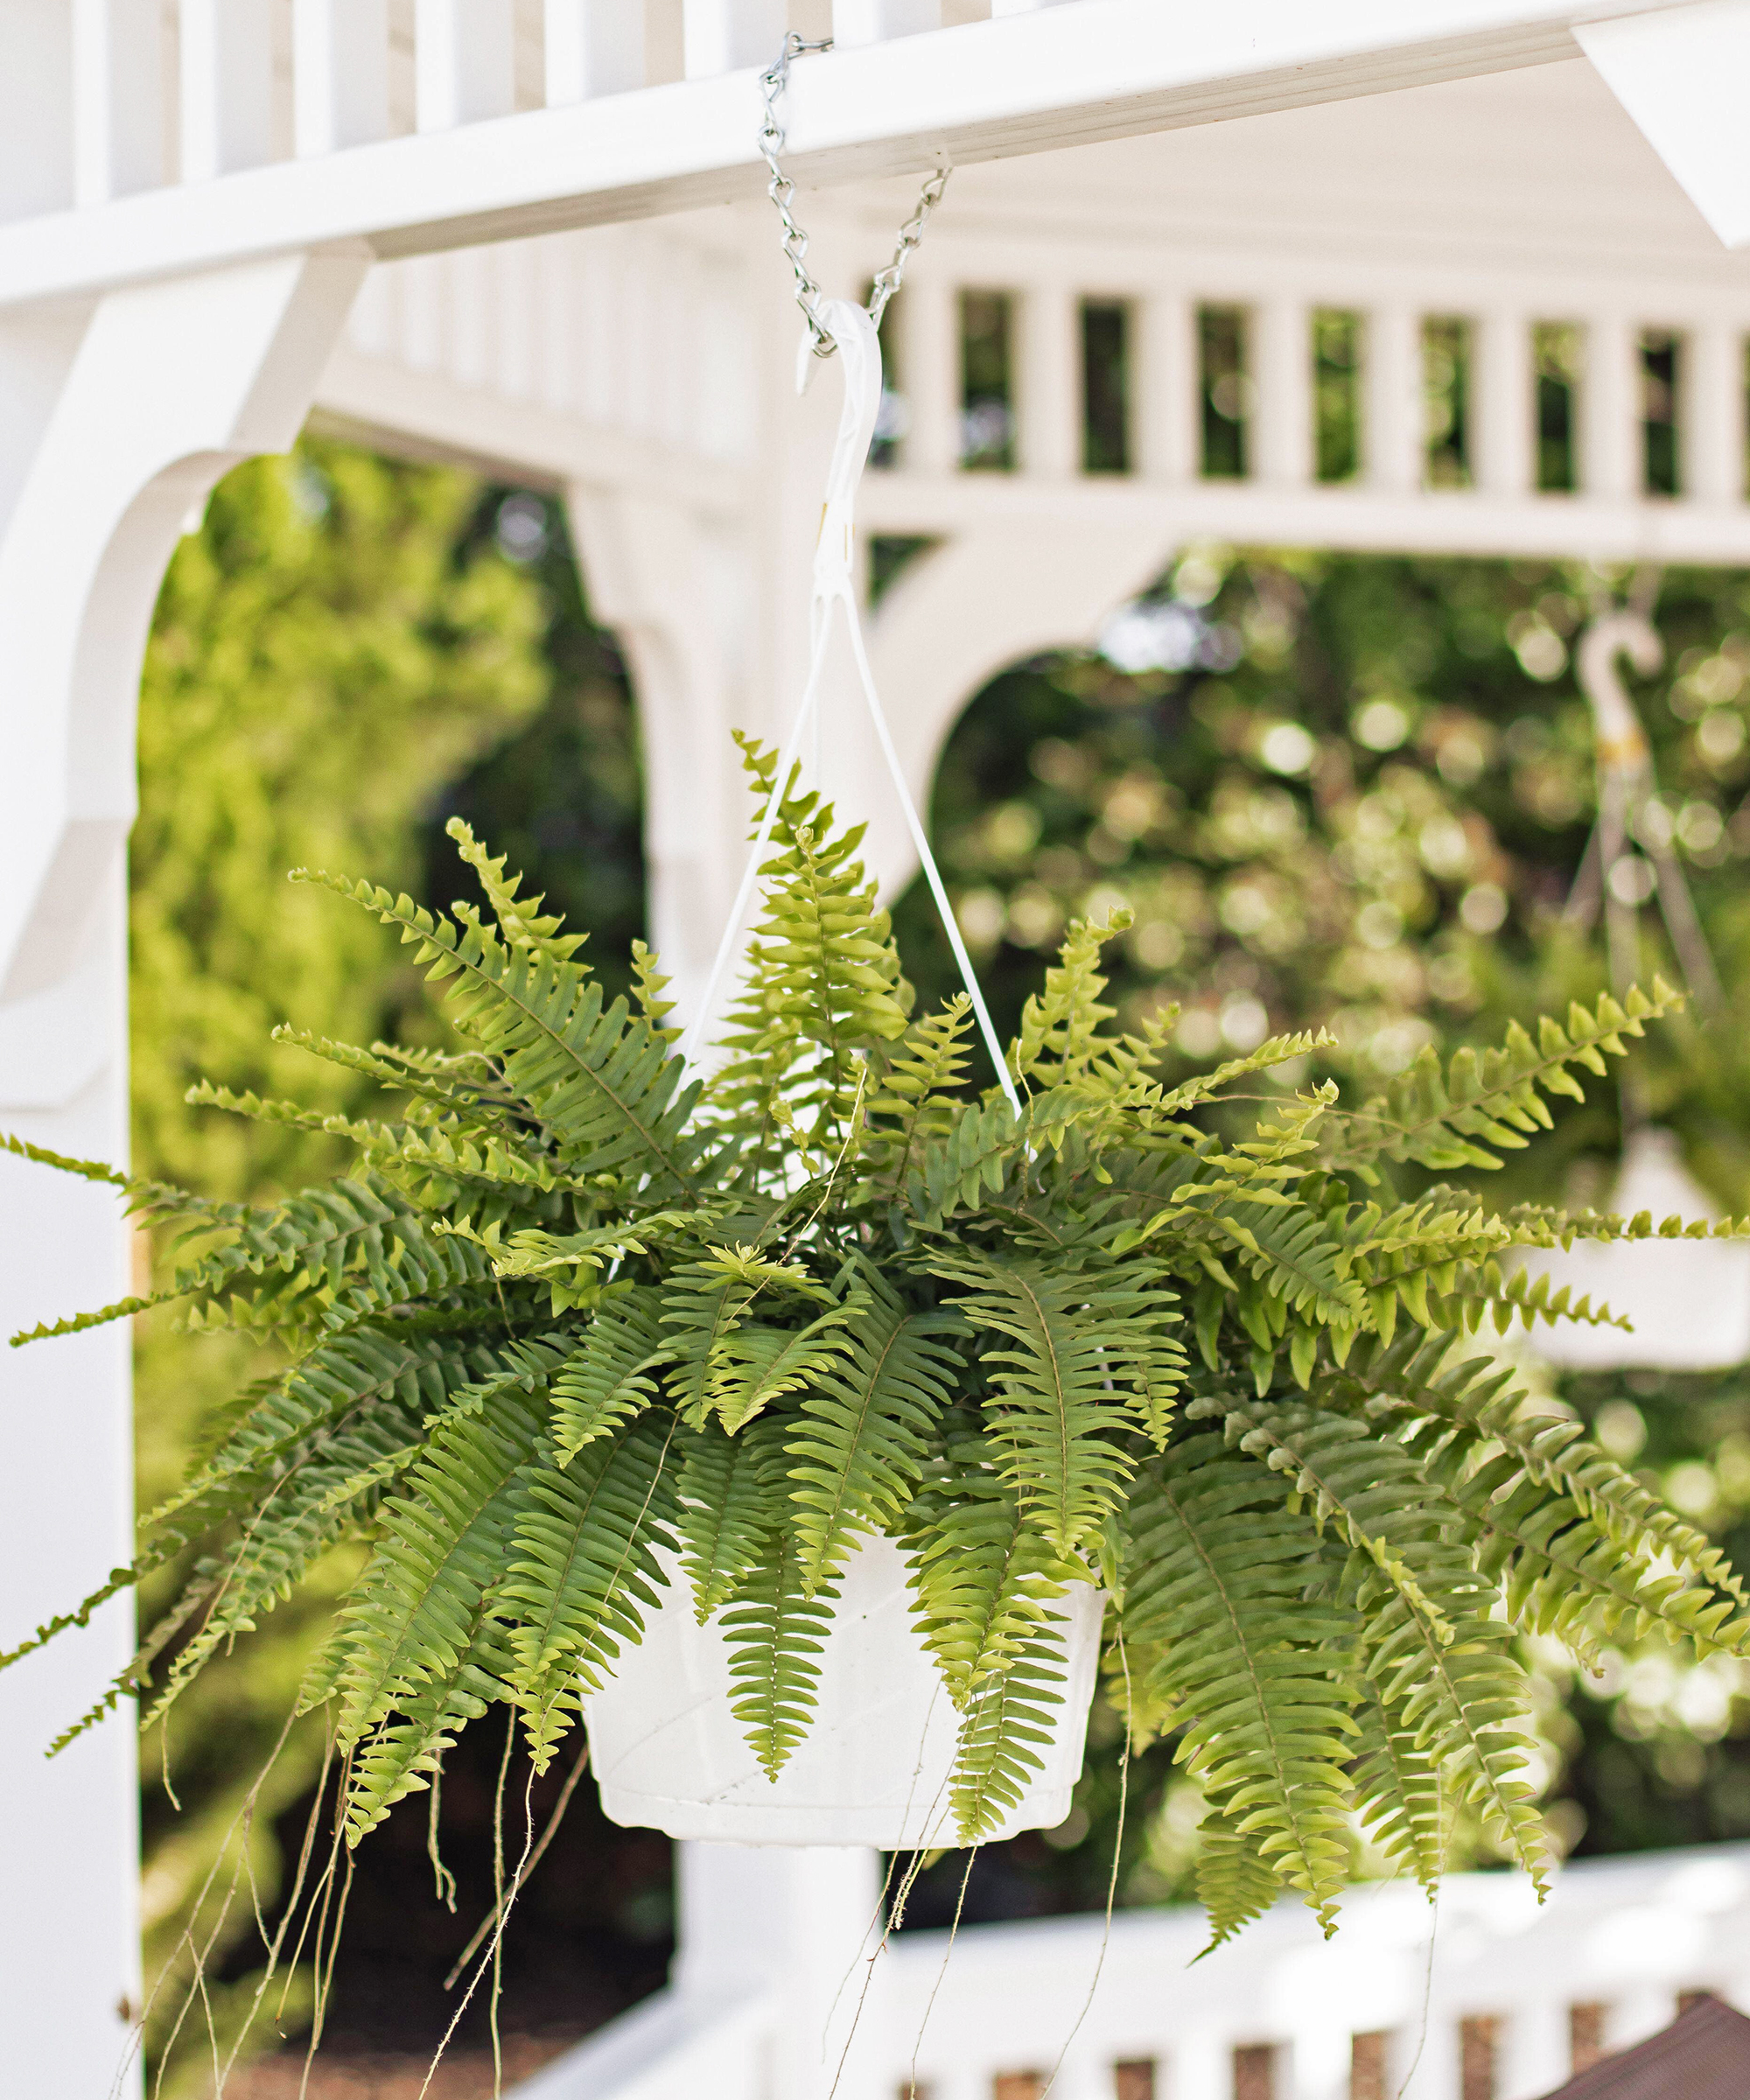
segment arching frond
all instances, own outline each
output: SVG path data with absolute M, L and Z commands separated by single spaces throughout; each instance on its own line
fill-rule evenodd
M 516 1521 L 512 1555 L 499 1598 L 515 1659 L 508 1683 L 522 1711 L 533 1760 L 540 1771 L 578 1710 L 581 1691 L 595 1690 L 625 1642 L 635 1644 L 663 1579 L 654 1552 L 675 1545 L 668 1526 L 676 1504 L 680 1465 L 678 1422 L 646 1414 L 590 1443 L 564 1466 L 536 1463 L 525 1475 L 526 1500 Z
M 1131 1496 L 1126 1576 L 1125 1628 L 1158 1656 L 1152 1671 L 1186 1721 L 1179 1754 L 1210 1799 L 1284 1884 L 1300 1890 L 1330 1931 L 1347 1867 L 1348 1763 L 1354 1746 L 1353 1669 L 1362 1630 L 1359 1615 L 1328 1590 L 1312 1527 L 1281 1508 L 1266 1468 L 1223 1453 L 1219 1437 L 1192 1437 L 1146 1468 Z

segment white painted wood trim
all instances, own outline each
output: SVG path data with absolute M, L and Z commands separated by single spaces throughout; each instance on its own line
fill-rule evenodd
M 1478 490 L 1389 489 L 1362 482 L 1270 491 L 1252 481 L 1216 479 L 1168 485 L 1116 476 L 1080 477 L 1068 484 L 997 473 L 923 475 L 885 472 L 868 476 L 860 501 L 866 532 L 942 538 L 1007 522 L 1054 526 L 1067 540 L 1097 526 L 1158 533 L 1163 539 L 1216 539 L 1230 543 L 1511 557 L 1572 558 L 1578 552 L 1600 560 L 1750 565 L 1750 505 L 1548 494 L 1505 499 Z
M 1311 9 L 1301 0 L 1237 0 L 1189 14 L 1152 0 L 1083 0 L 1009 18 L 940 31 L 924 67 L 907 38 L 813 58 L 795 68 L 787 106 L 793 169 L 809 184 L 925 171 L 946 156 L 962 163 L 1475 75 L 1575 55 L 1573 24 L 1644 10 L 1645 0 L 1353 0 Z M 380 256 L 408 254 L 540 230 L 654 215 L 758 192 L 763 186 L 746 75 L 730 74 L 515 117 L 515 140 L 485 124 L 361 148 L 343 158 L 245 173 L 196 199 L 172 191 L 122 200 L 69 225 L 57 214 L 0 229 L 0 304 L 17 303 L 340 240 L 365 239 Z
M 1750 0 L 1699 0 L 1674 10 L 1638 11 L 1628 18 L 1584 24 L 1576 32 L 1580 46 L 1722 241 L 1733 248 L 1750 242 L 1750 122 L 1746 122 L 1746 93 L 1750 79 Z

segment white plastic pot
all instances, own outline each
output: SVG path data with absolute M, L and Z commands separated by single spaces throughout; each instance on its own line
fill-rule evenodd
M 913 1628 L 904 1559 L 892 1541 L 872 1538 L 849 1562 L 821 1656 L 816 1711 L 810 1732 L 774 1781 L 758 1763 L 731 1708 L 730 1652 L 718 1624 L 696 1625 L 690 1585 L 674 1564 L 658 1608 L 647 1614 L 643 1641 L 622 1652 L 612 1677 L 584 1702 L 592 1764 L 605 1813 L 620 1825 L 659 1828 L 674 1838 L 764 1845 L 865 1845 L 896 1850 L 956 1841 L 948 1795 L 959 1719 L 936 1669 Z M 1068 1815 L 1082 1761 L 1088 1715 L 1095 1687 L 1103 1596 L 1089 1586 L 1074 1585 L 1059 1605 L 1068 1649 L 1062 1700 L 1036 1782 L 992 1837 L 1057 1824 Z
M 1750 1240 L 1653 1239 L 1608 1242 L 1576 1242 L 1571 1249 L 1529 1253 L 1525 1266 L 1550 1275 L 1552 1288 L 1565 1285 L 1632 1322 L 1632 1331 L 1564 1320 L 1552 1327 L 1539 1322 L 1527 1337 L 1535 1354 L 1560 1367 L 1586 1370 L 1638 1367 L 1698 1370 L 1729 1367 L 1750 1358 Z M 1713 1222 L 1719 1214 L 1685 1169 L 1676 1139 L 1669 1130 L 1644 1127 L 1632 1134 L 1606 1210 L 1628 1217 L 1648 1210 L 1656 1226 L 1670 1215 Z

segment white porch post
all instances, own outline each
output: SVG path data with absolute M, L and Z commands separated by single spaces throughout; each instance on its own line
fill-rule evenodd
M 14 323 L 0 335 L 0 1125 L 52 1149 L 122 1163 L 128 1147 L 125 840 L 134 808 L 133 719 L 141 656 L 163 570 L 186 516 L 224 470 L 252 452 L 284 449 L 296 434 L 365 266 L 361 256 L 299 256 L 110 295 L 76 335 L 53 324 Z M 132 1612 L 125 1597 L 0 1680 L 0 2092 L 99 2096 L 111 2091 L 139 1998 L 136 1738 L 127 1709 L 51 1763 L 42 1754 L 53 1735 L 92 1705 L 131 1650 Z M 32 1348 L 0 1363 L 0 1648 L 74 1602 L 130 1556 L 132 1532 L 129 1330 L 118 1326 Z M 0 1161 L 0 1320 L 9 1332 L 113 1299 L 128 1288 L 130 1236 L 112 1193 L 9 1158 Z

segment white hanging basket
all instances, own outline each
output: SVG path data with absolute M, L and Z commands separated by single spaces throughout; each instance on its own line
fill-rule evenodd
M 849 1562 L 821 1655 L 816 1713 L 808 1734 L 774 1781 L 759 1764 L 731 1707 L 730 1651 L 718 1624 L 696 1625 L 690 1583 L 668 1560 L 669 1586 L 646 1619 L 643 1640 L 623 1651 L 612 1679 L 584 1701 L 592 1765 L 606 1815 L 621 1825 L 660 1828 L 673 1838 L 766 1845 L 864 1845 L 895 1850 L 956 1842 L 948 1796 L 959 1720 L 936 1668 L 914 1630 L 904 1559 L 892 1540 L 871 1538 Z M 1088 1585 L 1074 1585 L 1058 1606 L 1067 1644 L 1065 1684 L 1041 1769 L 1020 1803 L 990 1836 L 994 1839 L 1062 1822 L 1082 1768 L 1088 1716 L 1095 1688 L 1103 1596 Z
M 1529 1344 L 1544 1360 L 1565 1368 L 1592 1370 L 1634 1367 L 1697 1370 L 1725 1368 L 1750 1359 L 1750 1241 L 1655 1238 L 1636 1242 L 1587 1242 L 1527 1256 L 1526 1267 L 1550 1275 L 1552 1288 L 1567 1285 L 1577 1300 L 1583 1294 L 1632 1322 L 1632 1331 L 1568 1320 L 1532 1329 Z M 1719 1214 L 1684 1168 L 1676 1138 L 1667 1130 L 1641 1129 L 1630 1138 L 1619 1178 L 1606 1209 L 1627 1218 L 1648 1210 L 1656 1225 L 1670 1216 L 1713 1222 Z

